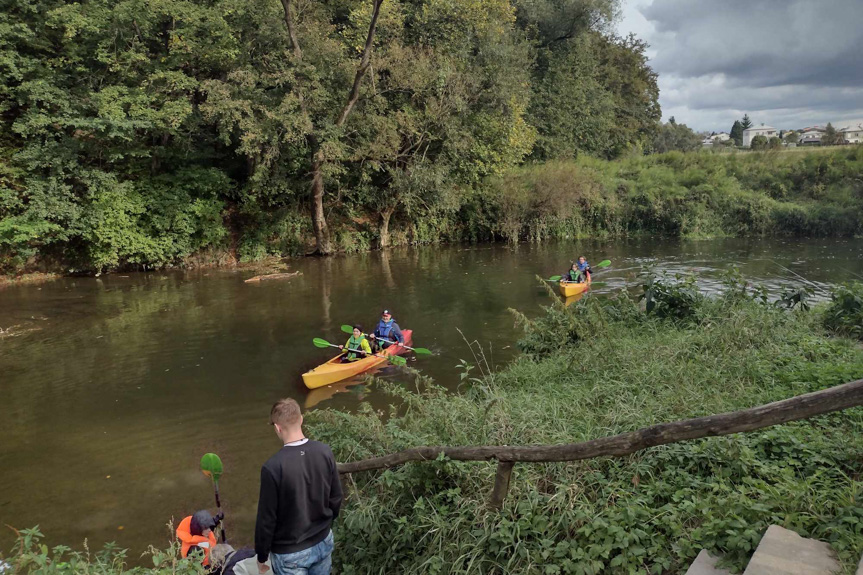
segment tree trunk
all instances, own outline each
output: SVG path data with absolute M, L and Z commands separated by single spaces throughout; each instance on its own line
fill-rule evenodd
M 391 217 L 395 210 L 395 207 L 389 207 L 381 212 L 380 239 L 380 247 L 385 248 L 390 246 L 389 229 L 389 225 Z
M 324 185 L 322 169 L 322 162 L 317 159 L 313 162 L 312 171 L 312 183 L 311 187 L 312 203 L 312 216 L 313 226 L 316 242 L 316 249 L 314 253 L 321 255 L 328 255 L 332 253 L 332 249 L 329 231 L 325 215 L 323 203 L 323 198 L 325 189 Z
M 321 255 L 329 255 L 333 252 L 323 204 L 323 198 L 325 190 L 323 175 L 324 158 L 320 154 L 318 137 L 314 127 L 308 137 L 312 153 L 312 181 L 311 186 L 313 227 L 316 241 L 316 249 L 314 253 Z M 361 82 L 370 66 L 374 39 L 381 6 L 384 0 L 374 0 L 372 16 L 359 66 L 356 71 L 354 79 L 347 101 L 335 121 L 336 127 L 342 127 L 346 121 L 358 99 Z M 284 18 L 295 60 L 300 61 L 304 58 L 298 38 L 293 17 L 292 0 L 281 0 L 284 14 Z M 298 88 L 297 93 L 301 110 L 308 115 L 302 89 Z

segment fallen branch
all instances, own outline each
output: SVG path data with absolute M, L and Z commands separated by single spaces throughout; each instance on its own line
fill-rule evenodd
M 297 276 L 301 274 L 301 272 L 297 271 L 296 272 L 284 273 L 276 273 L 256 276 L 249 279 L 245 280 L 245 283 L 249 283 L 273 280 L 278 280 L 289 279 Z

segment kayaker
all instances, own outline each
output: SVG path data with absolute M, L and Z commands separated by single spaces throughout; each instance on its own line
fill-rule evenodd
M 578 268 L 578 264 L 576 261 L 567 272 L 562 276 L 561 281 L 563 282 L 578 283 L 581 277 L 581 273 Z
M 585 281 L 590 284 L 591 280 L 591 274 L 592 270 L 589 264 L 584 256 L 580 256 L 578 259 L 577 264 L 578 271 L 580 272 L 580 283 Z
M 381 314 L 381 318 L 374 331 L 370 336 L 375 347 L 375 350 L 388 348 L 393 342 L 404 343 L 404 338 L 400 328 L 393 318 L 392 314 L 388 309 L 384 309 Z
M 202 563 L 205 567 L 210 565 L 210 554 L 217 544 L 217 540 L 213 530 L 221 519 L 220 516 L 213 517 L 207 510 L 202 510 L 183 519 L 177 528 L 176 534 L 181 543 L 181 556 L 185 558 L 190 554 L 200 554 L 202 558 Z
M 372 350 L 368 340 L 363 333 L 361 325 L 354 325 L 352 335 L 344 346 L 340 347 L 347 352 L 344 357 L 344 361 L 352 362 L 366 357 L 372 354 Z
M 573 263 L 570 270 L 561 277 L 563 282 L 578 283 L 591 282 L 591 276 L 590 278 L 591 269 L 584 256 L 580 256 L 577 261 Z

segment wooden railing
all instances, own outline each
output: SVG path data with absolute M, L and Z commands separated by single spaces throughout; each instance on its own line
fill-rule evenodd
M 435 460 L 442 455 L 451 460 L 468 461 L 498 460 L 498 467 L 490 501 L 491 507 L 500 507 L 508 491 L 510 478 L 514 464 L 518 462 L 555 462 L 580 460 L 605 456 L 620 457 L 651 447 L 707 437 L 752 431 L 863 405 L 863 379 L 857 381 L 744 410 L 655 425 L 635 431 L 580 443 L 552 445 L 516 446 L 421 446 L 390 454 L 354 462 L 338 464 L 339 473 L 344 474 L 390 468 L 407 462 Z

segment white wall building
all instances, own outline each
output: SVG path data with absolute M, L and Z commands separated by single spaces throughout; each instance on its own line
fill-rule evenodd
M 845 126 L 838 130 L 847 143 L 856 144 L 863 143 L 863 120 L 853 122 Z
M 762 124 L 758 126 L 753 126 L 743 131 L 743 136 L 742 143 L 743 147 L 747 148 L 751 146 L 752 139 L 756 136 L 760 135 L 765 136 L 768 140 L 773 137 L 778 137 L 778 131 L 773 127 Z

